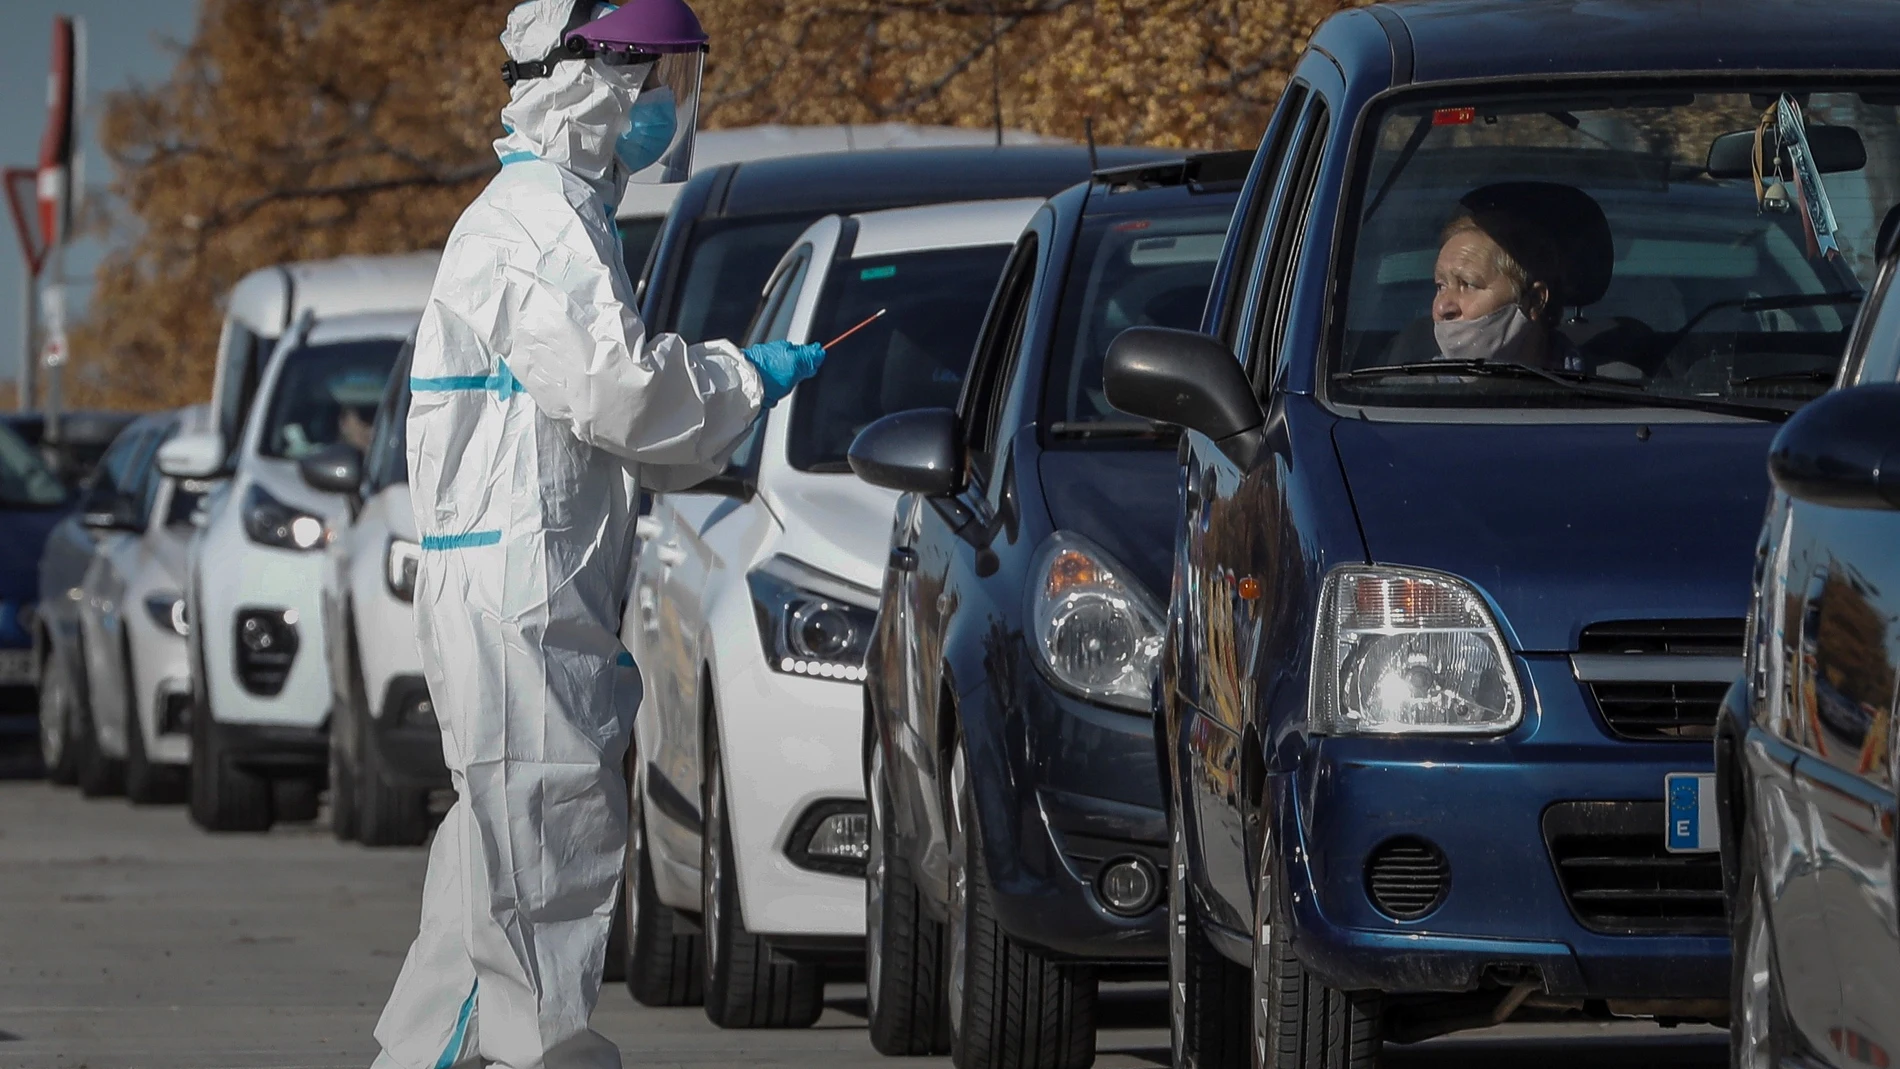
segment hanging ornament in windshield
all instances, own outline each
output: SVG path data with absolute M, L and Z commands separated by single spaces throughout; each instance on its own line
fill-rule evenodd
M 1820 176 L 1820 170 L 1809 142 L 1800 106 L 1791 96 L 1783 93 L 1775 107 L 1775 128 L 1781 147 L 1787 154 L 1791 171 L 1790 182 L 1801 210 L 1809 258 L 1823 255 L 1838 257 L 1840 252 L 1836 236 L 1838 227 Z

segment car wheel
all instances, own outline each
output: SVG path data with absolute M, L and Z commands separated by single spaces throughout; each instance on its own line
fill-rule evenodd
M 145 743 L 143 726 L 137 712 L 136 679 L 129 643 L 123 652 L 125 677 L 129 682 L 125 713 L 126 760 L 125 765 L 125 789 L 128 800 L 134 805 L 163 805 L 176 804 L 184 800 L 185 784 L 181 769 L 174 766 L 155 764 L 149 758 Z
M 1271 842 L 1262 851 L 1260 876 L 1256 883 L 1252 947 L 1252 1065 L 1258 1069 L 1377 1069 L 1383 1058 L 1383 999 L 1377 992 L 1345 992 L 1330 987 L 1306 970 L 1288 944 L 1289 925 L 1280 914 L 1275 855 Z
M 108 757 L 100 749 L 96 724 L 90 709 L 84 707 L 75 710 L 71 737 L 73 745 L 78 787 L 84 797 L 97 798 L 120 794 L 124 792 L 124 764 Z
M 949 1051 L 948 1003 L 944 996 L 942 964 L 945 927 L 923 913 L 921 893 L 912 878 L 909 860 L 896 851 L 896 838 L 891 822 L 891 795 L 882 746 L 872 743 L 869 775 L 869 817 L 866 889 L 866 975 L 869 1034 L 874 1049 L 888 1056 L 941 1055 Z
M 39 732 L 41 757 L 46 777 L 54 785 L 71 785 L 77 782 L 77 771 L 72 740 L 72 733 L 74 720 L 72 686 L 62 659 L 56 654 L 49 654 L 43 669 L 39 687 Z
M 745 929 L 739 898 L 722 766 L 714 728 L 708 723 L 704 743 L 709 755 L 705 777 L 702 844 L 702 911 L 705 936 L 704 1005 L 709 1020 L 723 1028 L 803 1028 L 814 1024 L 822 1010 L 823 983 L 818 967 L 789 960 L 771 949 L 764 939 Z
M 1767 908 L 1760 885 L 1758 840 L 1752 826 L 1741 829 L 1735 909 L 1731 922 L 1732 933 L 1730 1059 L 1731 1069 L 1777 1069 L 1782 1063 L 1787 1029 L 1779 996 L 1779 978 Z
M 950 902 L 948 992 L 953 1064 L 962 1069 L 1082 1069 L 1094 1063 L 1096 984 L 1093 974 L 1083 967 L 1057 965 L 1014 941 L 1001 929 L 991 906 L 993 891 L 987 874 L 966 759 L 960 738 L 952 757 L 949 791 Z
M 1225 1069 L 1247 1065 L 1249 973 L 1222 955 L 1209 941 L 1187 877 L 1188 856 L 1181 802 L 1176 798 L 1170 823 L 1169 908 L 1171 913 L 1169 930 L 1170 1024 L 1173 1065 L 1185 1069 Z
M 372 847 L 413 846 L 426 842 L 430 828 L 428 790 L 399 784 L 392 776 L 382 755 L 368 712 L 368 699 L 361 668 L 360 651 L 353 632 L 349 640 L 350 707 L 347 711 L 358 746 L 359 763 L 351 772 L 356 795 L 355 816 L 357 838 L 363 845 Z
M 333 724 L 328 747 L 328 772 L 330 812 L 330 823 L 333 837 L 340 842 L 354 842 L 358 836 L 357 795 L 354 772 L 345 749 L 342 733 L 346 728 L 338 724 Z
M 201 653 L 195 658 L 192 699 L 189 810 L 192 821 L 204 830 L 212 832 L 266 831 L 273 823 L 271 780 L 235 766 L 223 751 L 217 726 L 213 721 L 206 688 L 205 663 Z
M 642 1005 L 657 1007 L 686 1006 L 702 1004 L 704 971 L 702 937 L 677 911 L 660 901 L 654 888 L 644 820 L 644 789 L 636 775 L 630 778 L 629 828 L 620 918 L 624 936 L 622 968 L 626 985 L 633 998 Z

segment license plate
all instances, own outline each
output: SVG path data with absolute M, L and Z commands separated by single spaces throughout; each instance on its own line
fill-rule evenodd
M 1713 773 L 1672 773 L 1665 776 L 1666 822 L 1665 835 L 1667 851 L 1674 853 L 1709 853 L 1719 851 L 1719 829 L 1716 805 L 1715 779 Z
M 37 681 L 33 655 L 30 650 L 0 651 L 0 685 L 14 685 L 31 684 Z

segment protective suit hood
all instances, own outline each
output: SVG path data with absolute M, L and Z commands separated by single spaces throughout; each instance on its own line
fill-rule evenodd
M 645 72 L 644 66 L 612 70 L 595 61 L 559 62 L 549 76 L 518 81 L 511 89 L 511 97 L 501 116 L 506 134 L 493 144 L 503 163 L 531 157 L 554 163 L 590 183 L 603 199 L 610 202 L 618 184 L 615 168 L 615 142 L 628 128 L 630 114 Z M 573 8 L 571 0 L 529 0 L 511 11 L 501 40 L 510 58 L 520 63 L 545 57 L 557 45 Z

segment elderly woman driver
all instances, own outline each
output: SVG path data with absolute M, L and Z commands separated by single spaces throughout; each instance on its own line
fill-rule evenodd
M 1434 266 L 1433 333 L 1441 359 L 1510 362 L 1553 370 L 1583 371 L 1580 353 L 1556 328 L 1564 305 L 1564 259 L 1558 237 L 1516 198 L 1490 197 L 1481 189 L 1463 199 L 1461 210 L 1441 232 L 1441 246 Z

